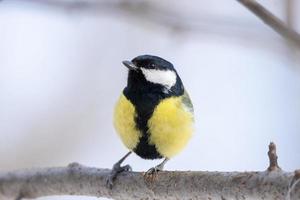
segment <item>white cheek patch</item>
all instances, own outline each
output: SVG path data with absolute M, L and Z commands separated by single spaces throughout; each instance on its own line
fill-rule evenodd
M 164 70 L 150 69 L 140 68 L 146 79 L 148 81 L 153 83 L 162 85 L 169 89 L 176 84 L 176 74 L 174 71 L 168 70 Z

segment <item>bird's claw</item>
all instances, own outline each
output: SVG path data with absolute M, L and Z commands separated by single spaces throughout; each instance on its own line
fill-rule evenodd
M 158 166 L 151 168 L 146 172 L 144 173 L 144 177 L 146 181 L 152 182 L 156 180 L 157 176 L 159 171 L 162 171 L 162 169 Z
M 126 171 L 126 172 L 128 171 L 132 171 L 132 169 L 130 165 L 120 166 L 120 164 L 116 163 L 113 167 L 113 168 L 108 176 L 106 180 L 106 186 L 110 189 L 112 189 L 114 181 L 118 175 L 118 174 L 123 172 Z
M 146 175 L 152 175 L 156 174 L 160 171 L 163 171 L 158 167 L 153 167 L 149 169 L 146 173 Z
M 122 167 L 120 168 L 122 168 L 121 172 L 126 171 L 126 172 L 131 171 L 132 171 L 132 169 L 130 165 L 126 165 Z
M 110 189 L 112 189 L 113 185 L 113 181 L 114 177 L 110 175 L 109 175 L 106 180 L 106 187 Z

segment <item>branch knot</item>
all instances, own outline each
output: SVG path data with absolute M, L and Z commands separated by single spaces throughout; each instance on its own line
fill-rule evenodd
M 269 156 L 269 163 L 270 163 L 268 168 L 267 170 L 271 172 L 272 171 L 281 171 L 281 168 L 279 166 L 277 161 L 278 157 L 276 151 L 276 147 L 275 143 L 271 142 L 269 145 L 268 158 Z

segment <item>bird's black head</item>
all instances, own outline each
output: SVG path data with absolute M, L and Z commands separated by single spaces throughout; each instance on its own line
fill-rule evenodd
M 178 93 L 183 91 L 183 86 L 179 76 L 171 63 L 164 59 L 157 56 L 147 55 L 142 55 L 137 57 L 136 57 L 130 61 L 123 61 L 123 64 L 129 69 L 128 78 L 127 88 L 133 90 L 139 90 L 144 92 L 155 91 L 166 93 Z
M 173 67 L 172 63 L 171 63 L 164 59 L 157 56 L 145 55 L 140 55 L 142 56 L 135 57 L 131 62 L 136 66 L 139 68 L 151 69 L 160 70 L 169 70 L 174 71 L 174 67 Z

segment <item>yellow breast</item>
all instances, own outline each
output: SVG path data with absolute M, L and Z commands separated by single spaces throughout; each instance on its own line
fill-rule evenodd
M 182 97 L 173 97 L 161 101 L 154 111 L 152 117 L 148 120 L 149 134 L 149 143 L 155 145 L 158 152 L 165 157 L 169 158 L 177 154 L 185 147 L 192 135 L 193 131 L 193 113 L 188 110 L 185 106 L 182 101 Z
M 137 130 L 135 123 L 135 119 L 136 113 L 135 108 L 129 100 L 122 94 L 117 103 L 115 108 L 114 117 L 114 125 L 116 129 L 116 130 L 125 146 L 129 149 L 132 150 L 135 148 L 138 143 L 141 136 L 141 134 L 139 130 Z

